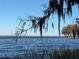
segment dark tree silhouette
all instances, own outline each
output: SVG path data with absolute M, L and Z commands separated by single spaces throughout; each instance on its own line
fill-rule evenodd
M 42 37 L 42 32 L 43 26 L 47 25 L 46 24 L 45 21 L 46 23 L 46 19 L 47 19 L 52 15 L 50 14 L 54 15 L 54 13 L 57 13 L 58 17 L 58 25 L 59 37 L 60 35 L 60 23 L 61 17 L 65 22 L 65 15 L 67 14 L 68 15 L 72 15 L 73 14 L 72 11 L 72 6 L 76 4 L 79 6 L 79 0 L 49 0 L 49 5 L 44 11 L 44 15 L 41 17 L 39 17 L 29 16 L 30 19 L 25 21 L 31 21 L 32 25 L 31 29 L 32 28 L 35 29 L 35 30 L 39 28 L 39 30 Z M 66 7 L 66 9 L 64 5 L 68 6 Z M 53 27 L 53 22 L 52 25 Z M 46 30 L 46 27 L 44 27 L 45 28 Z M 24 23 L 24 25 L 25 25 L 25 24 Z
M 72 15 L 72 6 L 76 4 L 79 6 L 79 0 L 49 0 L 49 7 L 50 11 L 53 11 L 49 13 L 48 11 L 49 14 L 54 14 L 55 11 L 58 15 L 58 25 L 59 37 L 60 35 L 60 20 L 61 16 L 65 21 L 65 14 L 71 15 Z M 65 13 L 64 10 L 65 12 L 64 7 L 65 9 L 64 5 L 65 5 L 67 6 L 66 10 L 67 8 L 67 12 Z M 49 18 L 49 15 L 48 16 Z
M 44 23 L 45 25 L 45 20 L 47 17 L 48 16 L 43 16 L 43 18 L 42 16 L 38 22 L 40 33 L 42 37 L 42 30 Z

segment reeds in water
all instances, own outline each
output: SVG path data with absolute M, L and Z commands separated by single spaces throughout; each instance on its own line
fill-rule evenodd
M 26 54 L 28 53 L 18 55 L 12 58 L 13 59 L 79 59 L 79 49 L 75 49 L 73 50 L 69 49 L 57 50 L 50 50 L 52 51 L 46 50 L 44 49 L 42 52 L 42 53 L 34 51 L 31 51 L 33 52 Z M 11 58 L 10 57 L 10 59 L 11 59 Z

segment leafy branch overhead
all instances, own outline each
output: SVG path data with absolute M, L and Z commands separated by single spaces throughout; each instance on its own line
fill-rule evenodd
M 49 6 L 44 10 L 44 15 L 42 17 L 29 16 L 29 17 L 27 17 L 27 19 L 24 20 L 24 21 L 22 21 L 22 19 L 20 19 L 20 23 L 23 22 L 22 26 L 21 27 L 22 28 L 21 33 L 24 32 L 25 30 L 23 30 L 27 22 L 32 22 L 30 23 L 31 24 L 31 27 L 28 29 L 29 30 L 29 29 L 34 29 L 36 32 L 38 28 L 42 37 L 42 29 L 44 28 L 44 29 L 47 29 L 48 28 L 48 20 L 51 15 L 51 14 L 54 15 L 54 13 L 57 13 L 58 16 L 58 30 L 59 30 L 59 35 L 60 35 L 60 20 L 62 16 L 62 19 L 64 19 L 65 22 L 65 15 L 67 14 L 67 15 L 72 15 L 72 6 L 77 4 L 79 8 L 79 0 L 49 0 Z M 54 27 L 54 24 L 52 23 L 52 27 Z M 47 26 L 46 25 L 47 25 Z M 27 30 L 27 29 L 26 30 Z
M 22 34 L 23 32 L 27 32 L 28 30 L 30 30 L 30 29 L 34 29 L 35 33 L 38 29 L 38 27 L 41 35 L 42 35 L 42 28 L 45 28 L 45 29 L 48 28 L 45 26 L 47 23 L 45 23 L 46 21 L 45 20 L 47 18 L 47 16 L 43 16 L 43 17 L 35 17 L 35 16 L 29 16 L 27 17 L 28 18 L 23 20 L 22 18 L 18 20 L 20 20 L 19 25 L 17 29 L 20 30 L 20 34 Z M 30 28 L 28 28 L 26 29 L 26 23 L 30 22 L 30 24 L 31 25 Z M 20 26 L 20 25 L 22 25 Z M 28 26 L 29 27 L 29 26 Z M 19 28 L 20 27 L 20 28 Z
M 59 36 L 60 34 L 60 17 L 62 17 L 65 21 L 65 14 L 70 15 L 72 15 L 72 6 L 77 4 L 79 8 L 79 0 L 49 0 L 49 7 L 51 11 L 52 9 L 52 12 L 50 13 L 54 14 L 56 12 L 58 16 L 58 24 Z M 67 7 L 66 8 L 66 6 L 67 6 Z M 66 9 L 66 10 L 65 11 L 65 9 Z

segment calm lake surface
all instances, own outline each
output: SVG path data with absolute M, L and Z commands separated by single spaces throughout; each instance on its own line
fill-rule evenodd
M 37 51 L 45 49 L 48 49 L 49 51 L 52 50 L 61 49 L 59 50 L 64 49 L 79 49 L 79 39 L 66 38 L 60 37 L 62 38 L 56 37 L 43 37 L 42 39 L 39 37 L 23 37 L 25 38 L 21 37 L 21 39 L 19 36 L 17 43 L 16 42 L 16 37 L 6 37 L 8 38 L 4 37 L 1 37 L 0 40 L 0 57 L 9 57 L 7 56 L 11 57 L 9 56 L 15 56 L 15 55 L 27 53 L 31 51 Z

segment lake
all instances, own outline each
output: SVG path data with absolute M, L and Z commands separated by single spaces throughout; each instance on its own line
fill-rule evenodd
M 46 49 L 50 51 L 53 50 L 69 49 L 72 49 L 70 50 L 75 49 L 79 49 L 79 39 L 68 38 L 60 37 L 62 38 L 56 37 L 41 37 L 43 38 L 39 37 L 29 37 L 31 36 L 27 37 L 18 37 L 18 40 L 16 44 L 16 37 L 11 37 L 7 36 L 9 37 L 0 37 L 0 58 L 4 57 L 2 58 L 7 57 L 11 57 L 21 54 L 30 53 L 34 51 L 38 52 L 43 50 Z

